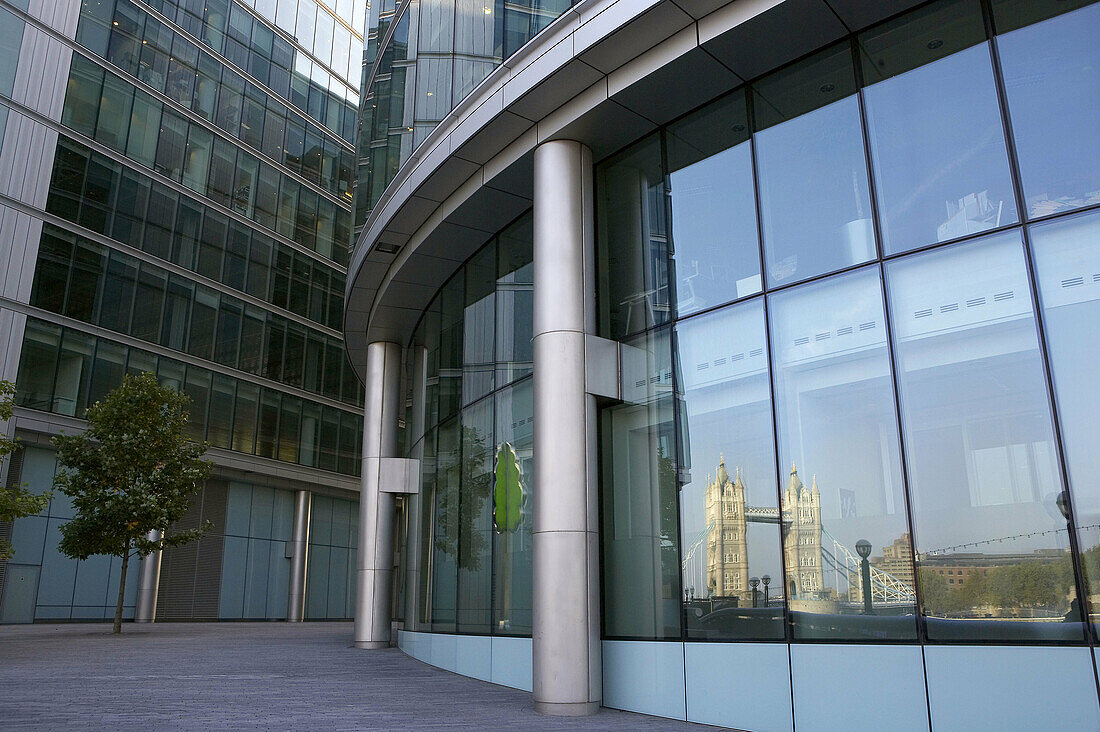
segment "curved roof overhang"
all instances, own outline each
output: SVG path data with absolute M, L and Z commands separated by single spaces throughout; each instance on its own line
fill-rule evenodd
M 439 124 L 403 166 L 374 209 L 352 253 L 348 271 L 344 333 L 350 361 L 362 378 L 368 343 L 382 340 L 406 345 L 421 314 L 445 280 L 492 235 L 531 206 L 534 147 L 550 139 L 575 139 L 589 146 L 598 160 L 706 101 L 864 27 L 921 3 L 915 0 L 584 0 L 555 20 L 489 76 Z

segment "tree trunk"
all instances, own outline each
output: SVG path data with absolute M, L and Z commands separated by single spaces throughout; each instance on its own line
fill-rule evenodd
M 125 588 L 129 557 L 130 545 L 128 540 L 122 558 L 121 574 L 119 582 L 119 589 L 113 627 L 113 634 L 121 634 L 121 629 Z

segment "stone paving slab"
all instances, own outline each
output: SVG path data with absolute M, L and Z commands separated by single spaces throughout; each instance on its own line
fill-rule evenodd
M 146 730 L 213 729 L 330 730 L 380 729 L 385 730 L 667 730 L 708 729 L 698 725 L 605 709 L 592 717 L 572 719 L 543 716 L 533 712 L 531 694 L 452 674 L 411 659 L 398 650 L 363 651 L 351 648 L 351 623 L 160 623 L 151 625 L 125 624 L 121 637 L 110 636 L 110 624 L 75 624 L 0 626 L 0 729 L 75 729 Z

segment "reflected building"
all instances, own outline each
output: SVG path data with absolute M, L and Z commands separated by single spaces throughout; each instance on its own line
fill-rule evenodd
M 147 372 L 191 397 L 189 437 L 206 442 L 216 467 L 182 524 L 187 529 L 209 519 L 215 527 L 201 541 L 152 556 L 126 580 L 125 617 L 143 620 L 349 619 L 353 614 L 357 513 L 362 437 L 362 387 L 345 355 L 342 327 L 355 176 L 355 141 L 367 0 L 0 0 L 0 271 L 0 378 L 16 382 L 16 417 L 1 428 L 21 439 L 24 449 L 4 464 L 0 484 L 27 483 L 36 493 L 50 489 L 57 466 L 50 436 L 84 429 L 84 411 L 121 383 L 125 375 Z M 57 492 L 45 512 L 0 527 L 14 539 L 15 557 L 0 566 L 0 622 L 101 620 L 113 616 L 119 561 L 100 556 L 77 562 L 58 553 L 59 528 L 74 515 L 67 499 Z

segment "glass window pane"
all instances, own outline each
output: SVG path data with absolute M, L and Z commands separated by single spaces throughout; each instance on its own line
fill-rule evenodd
M 528 635 L 532 633 L 532 548 L 533 426 L 532 382 L 528 380 L 496 394 L 496 437 L 495 470 L 493 478 L 493 518 L 495 528 L 493 570 L 493 633 L 508 635 Z M 515 475 L 517 489 L 512 489 L 507 475 Z M 502 466 L 511 469 L 510 473 L 502 470 Z
M 126 143 L 126 156 L 150 168 L 154 166 L 160 120 L 163 105 L 141 90 L 136 90 L 129 128 L 129 136 Z
M 121 151 L 125 150 L 135 88 L 130 84 L 111 74 L 107 74 L 103 89 L 96 129 L 95 139 L 114 150 Z
M 878 268 L 871 268 L 777 294 L 769 299 L 783 510 L 791 522 L 785 537 L 786 587 L 795 638 L 906 640 L 916 638 L 914 579 L 885 322 Z M 860 547 L 869 542 L 869 582 L 864 581 Z
M 496 303 L 495 303 L 496 245 L 493 241 L 475 254 L 463 269 L 465 278 L 465 299 L 462 352 L 463 364 L 462 387 L 462 397 L 463 405 L 472 402 L 493 390 Z
M 1100 127 L 1095 123 L 1100 117 L 1100 46 L 1095 42 L 1100 33 L 1100 5 L 1093 5 L 1000 37 L 997 41 L 1010 111 L 1028 215 L 1033 218 L 1100 202 Z
M 432 590 L 431 629 L 436 632 L 456 632 L 457 586 L 457 566 L 459 554 L 459 500 L 461 465 L 460 442 L 461 424 L 459 419 L 455 418 L 440 425 L 438 433 L 437 469 L 434 496 L 435 507 L 434 524 L 431 528 L 434 538 L 430 562 L 432 569 Z
M 17 403 L 21 406 L 44 411 L 53 411 L 54 381 L 62 332 L 60 327 L 51 325 L 29 318 L 25 329 L 17 380 L 19 388 L 16 394 Z
M 207 420 L 207 415 L 210 404 L 211 372 L 206 369 L 188 365 L 185 380 L 182 390 L 191 398 L 190 413 L 190 420 L 188 424 L 189 435 L 193 440 L 200 441 L 205 439 Z
M 205 194 L 210 164 L 213 134 L 197 125 L 191 125 L 190 132 L 185 153 L 183 176 L 182 180 L 184 185 L 201 194 Z
M 213 374 L 213 390 L 211 399 L 207 439 L 212 447 L 228 448 L 231 444 L 236 379 L 220 374 Z
M 104 78 L 104 73 L 101 68 L 78 53 L 73 54 L 68 82 L 66 86 L 65 101 L 62 116 L 62 124 L 89 137 L 93 135 L 101 97 Z
M 616 338 L 667 322 L 670 314 L 670 296 L 668 284 L 668 249 L 664 189 L 659 136 L 653 135 L 603 164 L 597 170 L 597 211 L 601 297 L 600 302 L 600 327 L 605 335 Z
M 97 344 L 95 359 L 88 398 L 89 404 L 94 404 L 107 396 L 108 392 L 120 386 L 125 372 L 125 364 L 128 348 L 119 344 L 100 339 Z
M 673 263 L 678 315 L 683 315 L 756 293 L 761 291 L 760 260 L 752 166 L 752 158 L 745 95 L 740 91 L 715 103 L 669 128 L 666 138 L 670 185 Z
M 862 133 L 849 46 L 845 44 L 759 81 L 753 88 L 757 169 L 768 284 L 781 285 L 869 260 L 876 255 Z
M 678 378 L 685 400 L 680 404 L 686 454 L 682 462 L 689 471 L 680 492 L 681 534 L 683 538 L 682 571 L 684 614 L 689 639 L 784 639 L 784 592 L 783 570 L 768 364 L 762 299 L 756 300 L 682 323 L 676 330 Z
M 493 399 L 487 399 L 464 410 L 462 414 L 462 462 L 459 507 L 459 555 L 457 632 L 489 633 L 491 628 L 492 543 L 493 532 L 492 501 L 488 499 L 493 486 L 494 468 L 493 434 L 494 424 Z
M 1100 611 L 1096 604 L 1100 596 L 1100 566 L 1096 559 L 1100 552 L 1100 490 L 1094 478 L 1100 473 L 1100 452 L 1096 416 L 1100 411 L 1100 388 L 1093 367 L 1100 362 L 1100 341 L 1094 336 L 1100 319 L 1100 215 L 1093 213 L 1058 222 L 1032 227 L 1030 234 L 1043 313 L 1043 320 L 1061 426 L 1061 433 L 1081 556 L 1079 560 L 1084 573 L 1090 605 L 1089 616 L 1095 618 Z
M 1066 519 L 1057 508 L 1056 497 L 1062 492 L 1047 391 L 1038 345 L 1027 273 L 1018 233 L 1005 233 L 970 244 L 892 262 L 886 268 L 894 339 L 924 615 L 929 639 L 959 641 L 1083 640 L 1080 614 L 1070 607 L 1074 589 Z M 947 570 L 963 574 L 965 584 L 952 586 L 944 577 Z
M 680 639 L 680 597 L 679 537 L 677 516 L 678 480 L 676 438 L 673 417 L 672 367 L 668 331 L 664 331 L 626 342 L 635 371 L 631 373 L 631 384 L 639 383 L 627 404 L 605 409 L 600 413 L 600 482 L 603 601 L 603 629 L 605 637 Z
M 116 252 L 112 252 L 105 275 L 102 300 L 98 321 L 102 327 L 121 332 L 126 332 L 130 323 L 137 277 L 138 262 L 135 258 Z
M 51 411 L 61 414 L 83 418 L 85 409 L 88 405 L 88 394 L 93 352 L 96 340 L 93 336 L 66 329 L 63 336 L 58 361 L 57 374 L 53 392 L 53 406 Z
M 867 81 L 889 77 L 864 90 L 884 248 L 889 254 L 1014 223 L 1017 215 L 988 47 L 977 2 L 967 0 L 934 5 L 925 11 L 888 24 L 859 38 Z M 966 48 L 943 58 L 944 50 L 956 47 Z
M 496 340 L 496 383 L 498 387 L 511 382 L 531 373 L 533 360 L 532 340 L 533 336 L 533 220 L 529 214 L 501 234 L 498 245 L 498 261 L 496 293 L 497 313 Z

